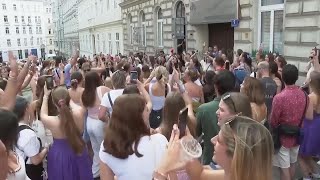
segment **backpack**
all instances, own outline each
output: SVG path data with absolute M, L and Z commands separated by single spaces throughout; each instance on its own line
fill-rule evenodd
M 42 161 L 40 164 L 36 165 L 31 164 L 27 164 L 27 162 L 29 158 L 27 157 L 26 156 L 25 162 L 26 172 L 28 177 L 33 180 L 43 180 L 43 177 L 42 177 L 44 170 Z M 23 130 L 28 129 L 33 131 L 34 133 L 35 131 L 33 129 L 26 125 L 20 125 L 18 128 L 18 134 Z M 37 138 L 40 143 L 40 147 L 39 152 L 41 152 L 42 147 L 42 143 L 40 138 L 38 136 Z
M 246 70 L 241 68 L 242 69 L 235 69 L 234 72 L 235 77 L 236 81 L 236 88 L 239 88 L 240 90 L 240 85 L 242 84 L 244 80 L 248 75 L 247 71 Z

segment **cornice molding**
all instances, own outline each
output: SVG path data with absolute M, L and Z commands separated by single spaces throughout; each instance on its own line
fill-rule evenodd
M 122 8 L 126 8 L 134 6 L 142 3 L 150 1 L 151 0 L 124 0 L 124 2 L 119 3 L 119 6 Z

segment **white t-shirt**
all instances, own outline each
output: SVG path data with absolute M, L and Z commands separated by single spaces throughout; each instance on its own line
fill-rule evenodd
M 25 129 L 19 132 L 16 150 L 17 154 L 25 160 L 28 156 L 27 164 L 32 164 L 30 158 L 38 154 L 40 149 L 40 143 L 35 132 L 29 129 Z M 19 123 L 19 127 L 20 125 L 24 125 L 26 124 Z
M 133 180 L 137 179 L 142 180 L 148 180 L 152 179 L 153 172 L 163 156 L 168 142 L 165 136 L 161 134 L 156 134 L 149 136 L 144 136 L 140 139 L 138 147 L 138 152 L 144 156 L 138 157 L 134 154 L 130 155 L 127 159 L 119 159 L 114 157 L 108 153 L 106 153 L 102 142 L 99 155 L 102 162 L 108 166 L 113 172 L 117 176 L 118 180 L 127 180 L 131 179 Z
M 112 103 L 114 103 L 117 97 L 121 96 L 123 94 L 123 90 L 125 89 L 115 89 L 117 90 L 112 90 L 108 93 L 105 93 L 101 101 L 101 106 L 103 106 L 107 108 L 108 108 L 110 116 L 112 113 L 112 107 L 109 100 L 108 94 L 110 93 L 110 95 Z

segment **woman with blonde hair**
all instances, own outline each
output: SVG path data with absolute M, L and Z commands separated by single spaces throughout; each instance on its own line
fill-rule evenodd
M 163 66 L 158 66 L 155 70 L 150 76 L 146 82 L 145 88 L 149 93 L 152 103 L 152 109 L 150 115 L 150 127 L 154 129 L 158 128 L 161 123 L 162 119 L 162 112 L 167 94 L 171 92 L 171 87 L 168 83 L 169 77 L 169 73 L 165 67 Z
M 255 78 L 251 77 L 247 77 L 241 85 L 241 87 L 240 92 L 248 96 L 250 103 L 252 111 L 252 118 L 257 121 L 263 124 L 264 123 L 266 122 L 267 112 L 267 108 L 265 102 L 265 97 L 263 87 L 260 81 Z
M 211 140 L 215 147 L 213 159 L 217 164 L 221 166 L 223 170 L 217 170 L 205 169 L 198 160 L 187 162 L 187 171 L 191 179 L 204 180 L 210 179 L 215 180 L 272 180 L 272 160 L 274 151 L 272 137 L 268 129 L 256 121 L 250 118 L 242 116 L 234 116 L 226 121 L 221 127 L 221 130 L 218 135 Z M 161 162 L 156 169 L 154 173 L 154 178 L 161 179 L 167 179 L 167 174 L 182 167 L 186 163 L 181 163 L 180 159 L 180 151 L 182 151 L 179 139 L 179 129 L 174 129 L 165 155 Z

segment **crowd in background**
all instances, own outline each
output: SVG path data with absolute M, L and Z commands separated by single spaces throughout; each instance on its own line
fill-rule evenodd
M 316 48 L 311 51 L 307 77 L 302 87 L 296 85 L 299 75 L 299 70 L 295 65 L 287 64 L 285 58 L 280 55 L 270 53 L 264 54 L 260 48 L 253 59 L 250 54 L 239 49 L 231 56 L 217 46 L 206 48 L 204 43 L 204 50 L 187 52 L 179 47 L 177 53 L 173 48 L 168 55 L 161 50 L 154 56 L 149 56 L 144 53 L 130 53 L 126 56 L 119 54 L 114 56 L 101 53 L 92 57 L 80 56 L 78 50 L 68 61 L 59 56 L 51 60 L 39 60 L 31 54 L 27 60 L 18 62 L 10 51 L 9 62 L 1 64 L 0 95 L 0 179 L 17 180 L 39 179 L 62 180 L 118 179 L 155 180 L 173 179 L 184 180 L 190 179 L 261 180 L 271 180 L 276 166 L 280 172 L 281 180 L 291 180 L 295 178 L 297 163 L 303 174 L 303 179 L 320 178 L 318 162 L 320 157 L 320 136 L 318 130 L 320 126 L 320 75 L 319 52 Z M 184 150 L 183 139 L 194 139 L 201 144 L 202 157 L 187 159 Z M 181 124 L 181 113 L 185 109 L 187 114 L 185 128 Z

